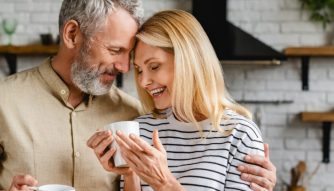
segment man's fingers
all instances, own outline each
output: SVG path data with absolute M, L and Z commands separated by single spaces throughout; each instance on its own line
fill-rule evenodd
M 248 174 L 252 174 L 258 176 L 265 176 L 266 174 L 266 170 L 263 169 L 259 167 L 254 165 L 249 165 L 246 164 L 238 166 L 238 168 L 237 168 L 240 172 Z
M 255 183 L 251 183 L 251 186 L 250 186 L 253 191 L 266 191 L 269 189 L 263 188 Z
M 265 159 L 266 157 L 269 161 L 270 160 L 269 153 L 269 144 L 265 143 L 264 145 L 264 149 Z
M 101 132 L 96 132 L 92 137 L 91 136 L 87 142 L 87 146 L 93 149 L 98 145 L 105 139 L 111 136 L 113 134 L 109 131 L 99 131 Z
M 249 163 L 257 165 L 269 170 L 273 171 L 275 170 L 275 166 L 270 162 L 269 158 L 266 158 L 262 156 L 256 155 L 249 155 L 245 156 L 245 161 Z
M 262 191 L 263 189 L 272 191 L 275 185 L 275 182 L 272 182 L 271 179 L 268 179 L 263 177 L 250 174 L 244 173 L 241 174 L 241 179 L 251 183 L 256 184 L 255 188 L 256 187 L 260 187 Z
M 103 165 L 104 167 L 105 165 L 111 168 L 115 167 L 113 166 L 114 165 L 110 166 L 109 161 L 112 157 L 114 154 L 116 150 L 115 148 L 112 148 L 108 150 L 104 155 L 99 158 L 100 161 Z
M 20 189 L 21 189 L 22 186 L 26 185 L 30 186 L 34 186 L 38 184 L 37 180 L 32 177 L 33 176 L 27 175 L 16 175 L 18 176 L 14 176 L 13 180 L 13 184 L 15 188 Z
M 256 185 L 257 186 L 261 188 L 262 191 L 263 189 L 264 187 L 267 190 L 271 190 L 273 187 L 273 183 L 271 182 L 267 179 L 262 177 L 249 174 L 243 173 L 241 175 L 241 179 L 251 183 L 255 183 Z
M 249 174 L 252 177 L 264 177 L 262 178 L 272 182 L 276 182 L 275 177 L 274 178 L 275 173 L 270 173 L 273 171 L 269 171 L 265 169 L 258 166 L 253 165 L 249 165 L 243 164 L 245 165 L 241 165 L 237 168 L 241 173 L 245 174 Z
M 94 151 L 99 158 L 105 154 L 106 150 L 112 142 L 113 141 L 113 137 L 111 136 L 110 136 L 106 138 L 101 141 L 94 149 Z

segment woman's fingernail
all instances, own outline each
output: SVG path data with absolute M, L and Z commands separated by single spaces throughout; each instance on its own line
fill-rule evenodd
M 131 133 L 129 136 L 131 139 L 135 139 L 135 135 Z

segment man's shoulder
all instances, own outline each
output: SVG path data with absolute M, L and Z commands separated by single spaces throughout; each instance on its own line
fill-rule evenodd
M 38 74 L 38 68 L 36 67 L 29 69 L 6 77 L 2 79 L 0 79 L 0 88 L 1 90 L 8 89 L 8 90 L 14 88 L 16 89 L 22 87 L 20 86 L 25 86 L 29 83 L 31 83 L 40 75 L 36 75 Z
M 37 89 L 35 89 L 38 85 L 40 82 L 38 75 L 38 70 L 34 68 L 35 69 L 31 69 L 11 75 L 2 79 L 0 79 L 0 90 L 1 94 L 0 99 L 0 104 L 4 104 L 5 103 L 9 104 L 13 104 L 13 101 L 17 101 L 18 96 L 19 97 L 21 98 L 32 93 Z

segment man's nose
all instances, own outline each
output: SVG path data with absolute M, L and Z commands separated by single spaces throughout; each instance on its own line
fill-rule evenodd
M 122 55 L 122 57 L 121 55 L 115 64 L 115 67 L 119 72 L 124 73 L 128 72 L 130 67 L 130 57 L 127 55 Z

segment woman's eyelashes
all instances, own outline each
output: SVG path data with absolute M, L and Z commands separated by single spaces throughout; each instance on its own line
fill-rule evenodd
M 151 63 L 153 64 L 148 64 L 148 69 L 151 71 L 155 71 L 159 69 L 160 68 L 160 64 L 158 63 Z M 142 73 L 142 69 L 137 65 L 135 65 L 135 69 L 137 70 L 138 74 L 141 74 Z
M 150 65 L 150 69 L 153 71 L 159 69 L 160 65 L 159 63 L 153 63 L 151 64 Z

